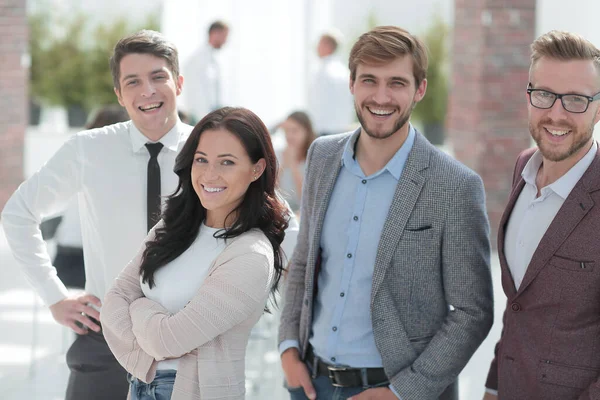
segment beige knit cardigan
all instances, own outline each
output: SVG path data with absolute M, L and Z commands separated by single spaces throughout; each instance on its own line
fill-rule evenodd
M 144 245 L 133 260 L 122 271 L 105 297 L 101 311 L 101 321 L 104 334 L 110 348 L 121 365 L 134 376 L 149 384 L 154 378 L 158 361 L 170 358 L 180 358 L 172 396 L 172 400 L 211 399 L 243 399 L 245 394 L 245 353 L 251 329 L 261 317 L 272 285 L 274 274 L 273 247 L 261 230 L 252 230 L 228 241 L 227 246 L 214 261 L 205 280 L 194 297 L 181 311 L 172 314 L 159 304 L 145 297 L 141 289 L 139 268 Z M 173 290 L 177 290 L 177 282 L 172 282 Z

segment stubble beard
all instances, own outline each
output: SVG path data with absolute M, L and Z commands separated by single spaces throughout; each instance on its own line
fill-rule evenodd
M 567 134 L 573 136 L 574 140 L 567 150 L 563 152 L 552 151 L 551 146 L 546 146 L 543 137 L 546 133 L 542 125 L 553 125 L 551 120 L 545 119 L 536 125 L 535 127 L 532 122 L 529 122 L 529 127 L 530 133 L 536 143 L 538 148 L 545 159 L 554 162 L 564 161 L 580 150 L 588 144 L 593 135 L 594 124 L 592 124 L 585 130 L 585 134 L 581 134 L 574 126 L 565 124 L 561 125 L 561 129 L 567 129 L 571 132 Z
M 417 103 L 413 102 L 410 107 L 401 115 L 398 118 L 392 129 L 379 134 L 374 132 L 368 128 L 366 124 L 361 111 L 359 107 L 355 103 L 355 111 L 362 128 L 367 135 L 372 138 L 381 140 L 386 139 L 390 137 L 400 130 L 409 120 L 411 115 L 412 110 Z M 366 105 L 364 106 L 365 112 L 369 112 Z

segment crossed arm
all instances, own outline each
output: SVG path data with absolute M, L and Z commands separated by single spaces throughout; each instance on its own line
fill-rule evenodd
M 272 262 L 267 256 L 258 252 L 249 252 L 233 255 L 227 258 L 220 257 L 219 263 L 208 276 L 192 300 L 179 312 L 172 314 L 160 304 L 145 297 L 141 289 L 139 268 L 143 248 L 136 258 L 123 270 L 106 296 L 101 314 L 101 319 L 106 339 L 117 360 L 128 372 L 146 382 L 153 381 L 157 362 L 169 358 L 178 358 L 194 350 L 247 319 L 259 308 L 263 308 L 270 289 Z

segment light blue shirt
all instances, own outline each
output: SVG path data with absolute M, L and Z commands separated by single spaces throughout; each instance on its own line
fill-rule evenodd
M 406 141 L 384 168 L 367 177 L 354 157 L 354 149 L 359 133 L 353 135 L 346 145 L 342 158 L 342 167 L 333 189 L 325 217 L 321 239 L 322 262 L 318 280 L 318 291 L 314 305 L 314 315 L 310 342 L 316 355 L 330 364 L 364 368 L 382 368 L 382 360 L 375 344 L 371 318 L 370 299 L 374 266 L 381 233 L 399 180 L 415 139 L 415 130 L 411 125 Z M 283 341 L 280 346 L 280 352 L 298 345 L 297 341 Z

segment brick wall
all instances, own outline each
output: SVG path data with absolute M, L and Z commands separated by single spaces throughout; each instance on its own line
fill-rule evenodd
M 27 37 L 26 0 L 0 0 L 0 211 L 4 206 L 5 202 L 23 179 L 23 148 L 25 131 L 27 123 L 27 85 L 28 71 L 22 60 L 27 51 Z
M 519 152 L 530 146 L 525 92 L 528 80 L 530 45 L 535 37 L 535 0 L 455 0 L 455 22 L 452 55 L 452 75 L 448 114 L 446 124 L 451 145 L 457 158 L 480 174 L 485 184 L 488 210 L 492 232 L 492 243 L 495 249 L 498 225 L 510 191 L 514 163 Z

